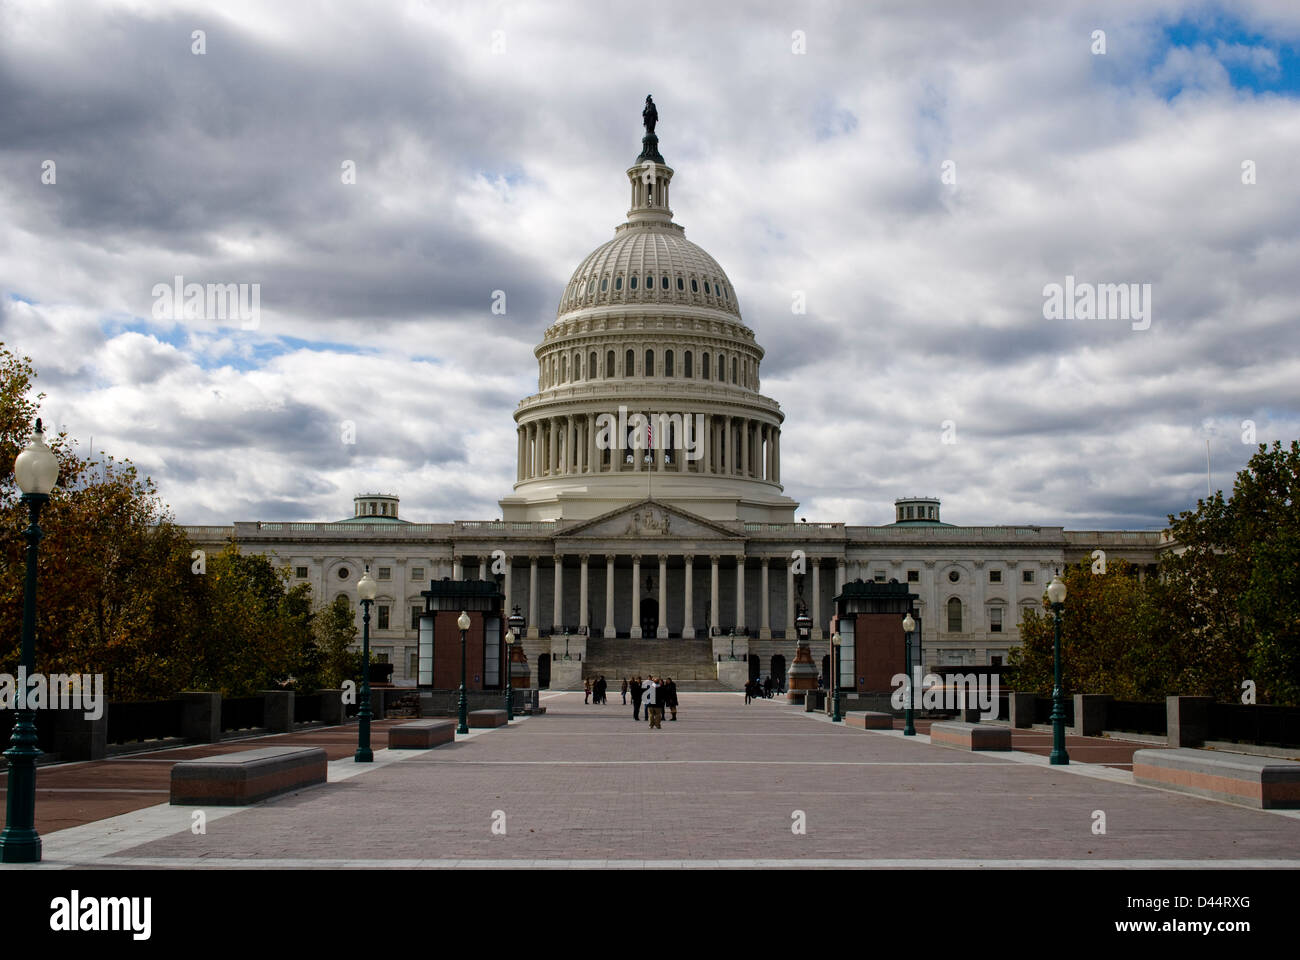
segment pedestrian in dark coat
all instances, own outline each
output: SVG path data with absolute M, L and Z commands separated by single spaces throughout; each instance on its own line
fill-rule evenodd
M 678 704 L 676 684 L 671 678 L 667 678 L 664 688 L 664 704 L 671 712 L 670 722 L 677 720 L 677 708 Z
M 629 689 L 634 710 L 634 720 L 640 721 L 640 716 L 642 689 L 641 681 L 639 677 L 634 677 L 631 682 Z
M 621 687 L 621 691 L 623 703 L 625 706 L 627 703 L 627 697 L 629 690 L 629 683 L 627 678 L 625 677 L 622 682 Z

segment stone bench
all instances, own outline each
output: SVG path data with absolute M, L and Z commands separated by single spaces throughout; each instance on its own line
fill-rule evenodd
M 1133 774 L 1135 782 L 1218 799 L 1260 809 L 1300 809 L 1300 762 L 1187 748 L 1137 750 L 1133 756 Z
M 893 729 L 893 716 L 889 713 L 870 711 L 860 712 L 856 711 L 845 714 L 843 719 L 846 725 L 865 729 Z
M 936 722 L 931 724 L 930 733 L 931 743 L 960 748 L 975 751 L 1011 751 L 1011 731 L 1009 727 L 960 722 Z
M 172 766 L 170 788 L 170 804 L 231 806 L 251 804 L 278 794 L 325 782 L 327 778 L 327 753 L 320 747 L 286 747 L 270 747 L 181 761 Z
M 472 728 L 492 728 L 507 725 L 507 712 L 503 709 L 487 709 L 468 712 L 468 725 Z
M 456 723 L 451 720 L 423 720 L 395 725 L 388 730 L 388 749 L 430 749 L 446 743 L 454 742 Z

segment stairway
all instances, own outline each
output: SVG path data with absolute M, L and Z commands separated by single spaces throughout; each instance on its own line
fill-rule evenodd
M 672 678 L 680 691 L 720 691 L 733 689 L 717 681 L 711 641 L 707 638 L 686 640 L 682 639 L 628 639 L 592 637 L 587 640 L 587 653 L 583 665 L 583 677 L 593 679 L 601 675 L 605 676 L 611 696 L 616 695 L 623 677 L 655 675 Z

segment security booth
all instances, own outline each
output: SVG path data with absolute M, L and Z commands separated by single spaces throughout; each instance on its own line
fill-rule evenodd
M 467 691 L 504 690 L 502 665 L 507 663 L 506 618 L 503 614 L 504 596 L 494 580 L 452 580 L 430 581 L 430 588 L 420 593 L 425 599 L 425 609 L 419 620 L 418 663 L 418 686 L 423 691 L 459 689 L 461 681 L 461 633 L 457 622 L 462 611 L 468 615 L 471 624 L 465 635 L 464 660 L 464 677 Z
M 893 581 L 886 583 L 859 580 L 844 583 L 841 594 L 833 598 L 836 612 L 831 622 L 831 631 L 840 635 L 838 676 L 840 689 L 865 694 L 888 694 L 894 690 L 893 676 L 906 673 L 904 619 L 910 611 L 917 623 L 914 639 L 920 636 L 920 617 L 916 616 L 914 605 L 919 596 L 909 592 L 907 585 Z

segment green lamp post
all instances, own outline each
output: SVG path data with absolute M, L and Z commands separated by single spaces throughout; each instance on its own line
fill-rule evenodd
M 842 717 L 840 701 L 840 659 L 842 639 L 840 634 L 836 632 L 832 636 L 833 657 L 832 664 L 832 722 L 842 722 Z
M 363 608 L 363 667 L 360 696 L 361 701 L 358 713 L 359 725 L 358 746 L 354 755 L 354 763 L 373 762 L 373 753 L 370 740 L 371 732 L 372 708 L 369 682 L 370 670 L 369 636 L 370 606 L 377 594 L 377 583 L 369 574 L 368 564 L 357 585 L 358 596 Z
M 40 862 L 43 844 L 34 825 L 35 801 L 35 764 L 41 753 L 38 747 L 34 711 L 26 707 L 25 686 L 23 682 L 18 693 L 20 708 L 13 728 L 10 748 L 4 752 L 9 764 L 5 827 L 0 836 L 0 862 L 11 863 Z M 37 419 L 31 439 L 14 461 L 14 475 L 28 509 L 30 523 L 24 533 L 27 544 L 20 669 L 24 679 L 35 673 L 34 656 L 38 544 L 43 535 L 39 525 L 39 516 L 58 478 L 58 461 L 45 443 L 41 419 Z
M 468 734 L 466 680 L 466 635 L 471 623 L 469 615 L 462 610 L 457 621 L 461 642 L 461 679 L 458 703 L 458 734 Z
M 506 693 L 505 701 L 508 721 L 513 721 L 513 695 L 512 656 L 514 644 L 520 642 L 527 621 L 520 613 L 520 607 L 515 604 L 512 614 L 508 619 L 507 646 L 507 659 L 505 675 Z
M 913 715 L 913 702 L 915 695 L 913 684 L 911 657 L 911 639 L 916 626 L 915 621 L 909 610 L 902 623 L 905 634 L 905 670 L 907 678 L 905 685 L 907 693 L 905 704 L 905 724 L 903 732 L 903 736 L 916 736 Z
M 1054 644 L 1054 676 L 1053 707 L 1051 717 L 1053 732 L 1053 745 L 1048 762 L 1053 765 L 1065 765 L 1069 763 L 1069 757 L 1065 745 L 1064 724 L 1065 720 L 1061 676 L 1061 619 L 1067 589 L 1058 574 L 1048 587 L 1047 594 L 1054 616 L 1055 639 Z

